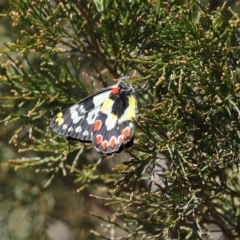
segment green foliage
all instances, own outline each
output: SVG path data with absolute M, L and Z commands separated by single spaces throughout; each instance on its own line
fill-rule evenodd
M 239 34 L 240 20 L 238 15 L 232 11 L 230 18 L 224 8 L 211 12 L 194 2 L 182 5 L 174 1 L 106 1 L 89 2 L 73 1 L 63 1 L 59 3 L 52 1 L 10 1 L 12 10 L 9 15 L 14 27 L 22 34 L 13 42 L 6 43 L 0 54 L 7 60 L 1 62 L 1 75 L 0 80 L 4 90 L 2 95 L 1 114 L 2 123 L 6 126 L 5 133 L 11 135 L 10 142 L 18 148 L 19 158 L 9 162 L 8 166 L 19 168 L 33 167 L 48 173 L 50 177 L 47 186 L 58 173 L 73 176 L 81 191 L 89 191 L 103 185 L 108 188 L 108 196 L 92 192 L 92 196 L 111 206 L 112 213 L 110 217 L 97 215 L 115 235 L 119 237 L 118 228 L 123 230 L 122 239 L 191 239 L 198 239 L 210 235 L 214 238 L 211 227 L 216 226 L 225 237 L 239 237 L 239 226 L 240 212 L 235 210 L 239 208 L 240 182 L 238 166 L 240 162 L 239 158 L 240 118 L 239 46 L 240 40 Z M 139 117 L 135 143 L 128 153 L 120 156 L 122 163 L 116 166 L 97 154 L 91 146 L 78 143 L 67 143 L 51 132 L 48 126 L 52 116 L 62 109 L 78 101 L 92 92 L 110 84 L 109 79 L 116 78 L 128 69 L 133 84 L 146 84 L 145 89 L 138 92 L 139 108 Z M 93 233 L 106 239 L 112 239 L 109 234 L 100 233 L 94 230 Z

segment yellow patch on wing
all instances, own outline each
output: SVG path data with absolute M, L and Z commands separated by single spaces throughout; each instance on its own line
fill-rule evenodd
M 112 106 L 114 101 L 113 100 L 109 98 L 110 99 L 105 100 L 101 108 L 100 109 L 101 112 L 106 112 L 106 110 L 109 110 Z
M 129 99 L 129 109 L 128 107 L 127 111 L 128 109 L 127 114 L 128 119 L 134 119 L 136 116 L 136 109 L 137 105 L 136 98 L 132 96 L 131 96 L 127 99 Z
M 63 113 L 61 112 L 57 114 L 55 121 L 58 125 L 59 126 L 60 126 L 64 123 L 64 119 L 61 117 L 63 117 Z
M 119 123 L 129 120 L 134 120 L 136 117 L 137 102 L 135 97 L 133 96 L 129 96 L 128 99 L 129 106 L 128 107 L 125 111 L 124 113 L 118 121 Z

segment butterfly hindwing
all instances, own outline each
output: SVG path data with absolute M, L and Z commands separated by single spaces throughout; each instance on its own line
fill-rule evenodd
M 115 127 L 109 130 L 106 130 L 104 125 L 98 131 L 94 132 L 93 133 L 93 138 L 92 142 L 95 148 L 99 151 L 106 154 L 118 153 L 122 151 L 124 147 L 125 148 L 128 148 L 132 146 L 134 137 L 134 126 L 132 121 L 125 121 L 120 124 L 116 123 Z M 98 121 L 100 117 L 106 117 L 101 114 L 100 114 L 98 119 L 96 120 Z
M 133 122 L 134 119 L 136 119 L 137 109 L 137 102 L 135 96 L 126 92 L 122 92 L 122 94 L 115 95 L 111 94 L 109 99 L 106 100 L 101 107 L 98 115 L 95 121 L 93 129 L 93 137 L 92 142 L 96 149 L 101 152 L 106 154 L 117 153 L 122 151 L 124 147 L 129 148 L 133 143 L 134 136 L 135 132 L 135 128 Z

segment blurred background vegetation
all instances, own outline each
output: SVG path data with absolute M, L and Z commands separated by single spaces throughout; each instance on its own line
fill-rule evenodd
M 29 0 L 5 1 L 0 2 L 1 15 L 0 60 L 0 154 L 1 168 L 0 239 L 50 239 L 54 240 L 97 239 L 240 239 L 240 180 L 239 176 L 240 118 L 239 44 L 240 8 L 238 1 L 131 1 L 105 0 L 81 1 Z M 59 138 L 49 128 L 49 123 L 54 114 L 98 90 L 109 85 L 126 72 L 130 77 L 130 82 L 137 88 L 144 89 L 138 92 L 139 114 L 135 143 L 131 149 L 119 155 L 109 157 L 100 154 L 89 144 L 67 142 Z

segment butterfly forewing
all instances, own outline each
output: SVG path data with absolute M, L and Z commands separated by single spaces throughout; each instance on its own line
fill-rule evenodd
M 68 140 L 74 140 L 87 142 L 91 142 L 92 138 L 92 128 L 96 117 L 102 104 L 108 97 L 110 93 L 110 89 L 105 89 L 105 91 L 102 91 L 97 94 L 92 95 L 88 97 L 57 114 L 51 121 L 50 126 L 58 135 Z

